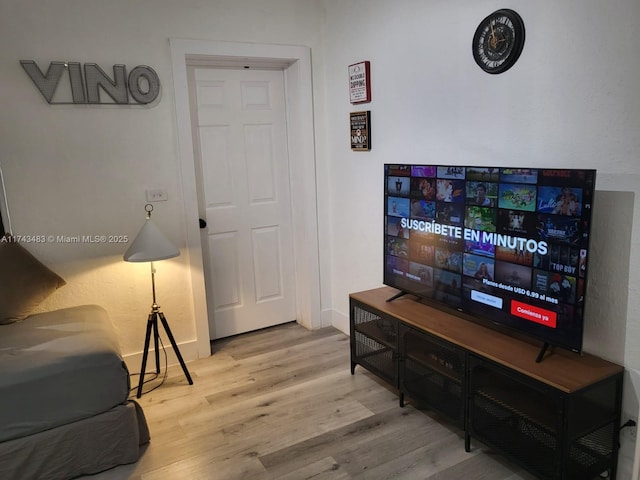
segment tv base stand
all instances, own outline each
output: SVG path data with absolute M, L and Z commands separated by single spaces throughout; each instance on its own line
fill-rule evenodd
M 544 356 L 546 352 L 551 345 L 547 342 L 544 342 L 543 346 L 542 346 L 540 351 L 536 359 L 536 363 L 540 363 L 544 358 Z
M 391 302 L 408 294 L 407 292 L 403 291 L 399 291 L 399 292 L 395 294 L 386 300 L 386 302 Z
M 399 392 L 400 407 L 407 398 L 416 400 L 440 414 L 465 432 L 464 448 L 470 452 L 472 438 L 476 438 L 520 465 L 541 479 L 566 480 L 592 480 L 606 471 L 613 480 L 616 476 L 622 395 L 623 367 L 588 354 L 580 355 L 560 349 L 538 362 L 536 357 L 543 357 L 549 345 L 539 352 L 539 344 L 513 337 L 424 304 L 407 295 L 391 303 L 386 300 L 398 292 L 394 288 L 382 288 L 350 294 L 350 323 L 351 373 L 359 364 L 384 380 Z

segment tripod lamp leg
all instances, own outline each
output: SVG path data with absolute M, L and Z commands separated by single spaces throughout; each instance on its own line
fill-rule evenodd
M 170 329 L 167 321 L 163 313 L 159 312 L 158 314 L 169 339 L 173 348 L 175 354 L 178 359 L 189 384 L 192 385 L 193 381 L 182 357 L 174 338 Z
M 137 391 L 137 398 L 141 398 L 144 379 L 145 373 L 149 347 L 150 342 L 150 338 L 153 325 L 153 315 L 149 314 L 148 321 L 146 331 L 145 342 L 142 362 L 139 383 Z M 155 328 L 157 334 L 157 320 Z

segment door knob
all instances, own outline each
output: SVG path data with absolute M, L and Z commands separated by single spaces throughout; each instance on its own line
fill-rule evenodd
M 206 228 L 207 227 L 207 223 L 204 219 L 200 218 L 199 219 L 199 228 L 202 229 Z

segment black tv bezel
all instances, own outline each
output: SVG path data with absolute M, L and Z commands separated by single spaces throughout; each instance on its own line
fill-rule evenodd
M 540 171 L 559 171 L 584 172 L 592 175 L 591 197 L 587 216 L 584 206 L 585 198 L 581 199 L 583 211 L 579 217 L 582 221 L 588 219 L 588 237 L 581 243 L 581 247 L 587 250 L 588 258 L 587 263 L 592 263 L 590 239 L 593 228 L 591 223 L 594 200 L 597 171 L 595 169 L 581 168 L 495 166 L 491 165 L 465 165 L 414 163 L 395 163 L 384 163 L 383 184 L 383 284 L 396 289 L 400 292 L 393 298 L 407 294 L 415 297 L 420 302 L 449 313 L 454 314 L 466 320 L 481 324 L 500 332 L 529 341 L 538 341 L 544 346 L 538 359 L 539 361 L 548 346 L 556 346 L 578 353 L 582 353 L 584 332 L 585 312 L 589 274 L 587 267 L 583 279 L 583 296 L 582 301 L 575 301 L 573 307 L 581 309 L 579 316 L 579 326 L 574 329 L 569 337 L 565 335 L 548 335 L 539 332 L 543 328 L 549 328 L 531 322 L 524 324 L 527 328 L 511 325 L 503 321 L 497 321 L 489 316 L 455 306 L 423 294 L 417 289 L 412 289 L 398 284 L 397 279 L 393 274 L 388 274 L 387 258 L 388 216 L 388 176 L 396 176 L 388 173 L 388 167 L 400 165 L 434 167 L 442 167 L 471 168 L 477 169 L 492 168 L 501 170 L 510 169 L 526 169 Z M 503 295 L 502 299 L 511 299 L 510 295 Z M 411 200 L 411 184 L 408 198 Z M 540 186 L 539 179 L 535 185 Z M 462 272 L 459 277 L 465 278 Z M 496 211 L 500 208 L 496 204 Z M 464 293 L 464 286 L 460 289 Z

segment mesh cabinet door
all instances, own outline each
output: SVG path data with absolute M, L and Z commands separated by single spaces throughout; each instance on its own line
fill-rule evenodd
M 350 337 L 351 347 L 351 357 L 352 371 L 358 363 L 382 378 L 396 388 L 398 387 L 398 361 L 397 357 L 398 331 L 398 323 L 396 319 L 384 316 L 365 308 L 358 302 L 351 300 L 351 306 Z

